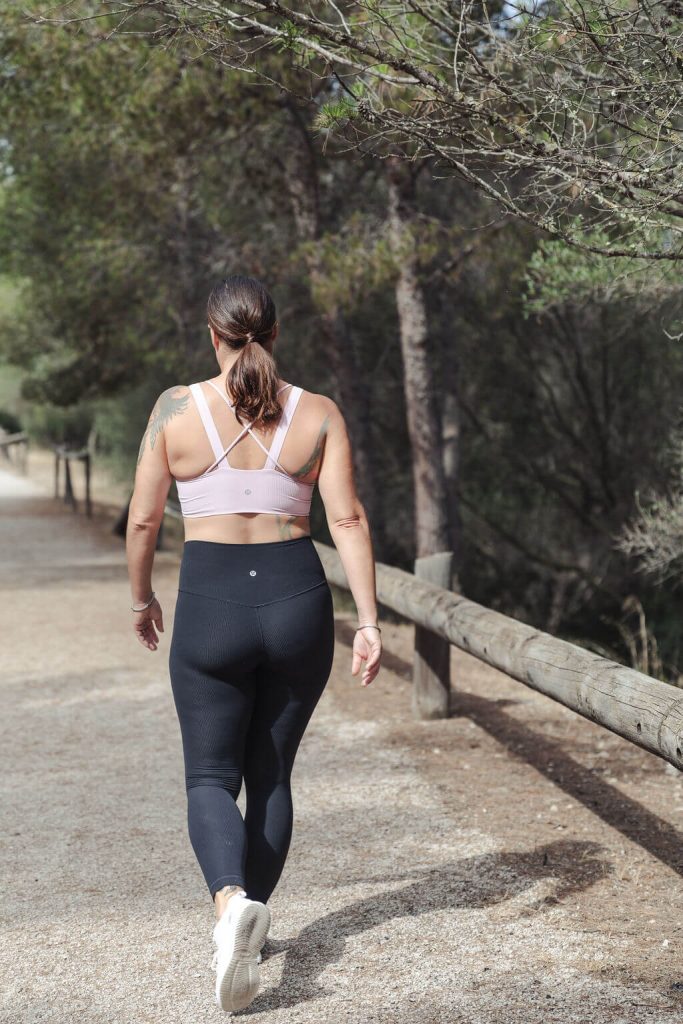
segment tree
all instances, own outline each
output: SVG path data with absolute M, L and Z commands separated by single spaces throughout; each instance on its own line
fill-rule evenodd
M 428 160 L 435 175 L 455 174 L 496 203 L 499 209 L 583 250 L 667 262 L 681 259 L 682 169 L 681 93 L 683 7 L 675 0 L 656 5 L 617 0 L 556 0 L 529 7 L 494 1 L 488 4 L 434 0 L 401 0 L 311 4 L 303 11 L 277 0 L 226 3 L 215 0 L 157 0 L 150 4 L 123 0 L 115 6 L 123 26 L 144 11 L 155 21 L 154 36 L 169 45 L 180 35 L 190 35 L 202 51 L 252 76 L 260 75 L 263 55 L 271 46 L 286 50 L 300 73 L 297 89 L 306 90 L 309 79 L 333 80 L 338 84 L 325 109 L 325 124 L 346 134 L 363 151 L 381 155 L 399 146 L 409 159 Z M 600 226 L 607 243 L 598 247 L 588 233 Z M 87 16 L 110 12 L 109 4 L 93 4 Z
M 102 46 L 101 34 L 76 26 L 31 28 L 22 11 L 8 10 L 0 51 L 6 81 L 0 99 L 5 141 L 1 154 L 3 177 L 0 228 L 3 255 L 0 268 L 20 284 L 19 313 L 0 326 L 0 339 L 5 357 L 25 367 L 24 396 L 65 405 L 91 397 L 113 395 L 152 379 L 155 391 L 185 378 L 207 364 L 207 345 L 200 345 L 208 288 L 234 261 L 258 274 L 265 266 L 253 243 L 254 223 L 268 226 L 271 235 L 262 250 L 271 267 L 286 266 L 287 231 L 278 232 L 279 204 L 254 186 L 265 177 L 262 157 L 244 137 L 250 118 L 232 76 L 217 65 L 191 66 L 186 55 L 150 48 L 147 39 L 115 36 Z

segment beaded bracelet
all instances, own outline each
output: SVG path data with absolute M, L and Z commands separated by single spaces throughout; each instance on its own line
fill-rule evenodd
M 140 612 L 150 607 L 154 600 L 156 595 L 153 590 L 151 596 L 147 603 L 137 607 L 135 606 L 131 606 L 131 610 L 135 612 Z

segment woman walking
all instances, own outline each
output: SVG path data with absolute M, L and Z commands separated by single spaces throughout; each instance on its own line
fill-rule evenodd
M 156 651 L 163 628 L 162 610 L 151 585 L 156 539 L 171 482 L 175 479 L 184 521 L 185 536 L 168 666 L 182 738 L 190 840 L 215 907 L 216 1002 L 227 1012 L 247 1007 L 259 989 L 259 964 L 271 917 L 268 903 L 283 870 L 291 839 L 293 813 L 290 779 L 297 748 L 329 677 L 335 647 L 332 595 L 308 528 L 312 491 L 318 485 L 330 532 L 343 564 L 360 618 L 353 645 L 351 670 L 366 686 L 377 676 L 381 658 L 372 545 L 367 518 L 355 490 L 350 445 L 343 416 L 333 400 L 279 379 L 272 352 L 278 329 L 274 302 L 262 282 L 234 274 L 213 287 L 206 316 L 219 371 L 213 379 L 167 389 L 157 400 L 141 442 L 126 539 L 134 629 L 143 647 Z M 243 782 L 247 801 L 244 819 L 236 803 Z

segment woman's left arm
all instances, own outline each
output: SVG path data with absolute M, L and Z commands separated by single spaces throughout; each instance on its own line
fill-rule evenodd
M 168 407 L 172 402 L 172 395 L 178 389 L 170 388 L 159 396 L 151 413 L 139 448 L 134 488 L 129 507 L 126 535 L 126 551 L 131 592 L 131 605 L 146 604 L 152 593 L 152 570 L 156 543 L 172 478 L 168 465 L 163 425 L 168 418 Z M 145 610 L 133 613 L 133 628 L 140 642 L 150 650 L 157 650 L 159 639 L 154 626 L 164 632 L 162 610 L 156 597 Z

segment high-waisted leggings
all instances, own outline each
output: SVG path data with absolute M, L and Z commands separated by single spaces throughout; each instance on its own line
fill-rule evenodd
M 281 875 L 292 837 L 293 809 L 290 778 L 297 750 L 311 716 L 329 678 L 334 650 L 333 598 L 318 554 L 310 535 L 283 541 L 234 544 L 189 539 L 184 544 L 172 637 L 169 652 L 169 674 L 182 737 L 190 840 L 211 895 L 226 884 L 240 884 L 250 898 L 267 902 Z M 244 819 L 236 803 L 244 781 L 246 806 Z

